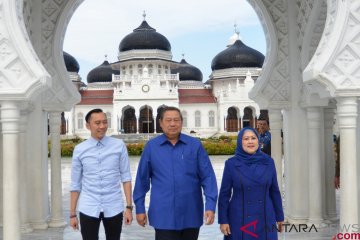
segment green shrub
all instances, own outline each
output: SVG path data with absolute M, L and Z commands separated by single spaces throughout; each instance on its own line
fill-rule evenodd
M 136 156 L 141 155 L 144 149 L 144 143 L 130 143 L 132 144 L 127 144 L 127 146 L 128 154 L 132 156 Z
M 233 155 L 235 152 L 236 147 L 236 143 L 232 142 L 221 141 L 219 142 L 203 141 L 202 143 L 208 155 Z

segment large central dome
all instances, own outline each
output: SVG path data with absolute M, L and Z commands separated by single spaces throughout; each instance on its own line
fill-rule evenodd
M 155 49 L 167 51 L 171 51 L 171 46 L 169 40 L 161 34 L 157 32 L 154 28 L 150 27 L 146 21 L 144 20 L 139 27 L 133 30 L 133 33 L 128 34 L 125 38 L 123 38 L 119 45 L 119 52 L 131 50 L 148 49 Z

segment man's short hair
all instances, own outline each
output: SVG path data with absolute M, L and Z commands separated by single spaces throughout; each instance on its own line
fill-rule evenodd
M 180 109 L 176 108 L 177 107 L 168 106 L 166 107 L 164 107 L 160 113 L 160 119 L 162 122 L 165 112 L 168 111 L 177 111 L 179 114 L 182 122 L 183 120 L 183 119 Z
M 91 116 L 93 113 L 102 113 L 103 111 L 102 109 L 96 108 L 97 109 L 93 109 L 87 113 L 85 117 L 86 123 L 89 123 Z
M 257 119 L 259 120 L 257 121 L 266 121 L 269 126 L 269 120 L 265 118 L 261 117 Z

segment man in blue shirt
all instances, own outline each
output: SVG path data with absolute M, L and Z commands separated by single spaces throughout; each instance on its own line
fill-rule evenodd
M 78 219 L 76 213 L 76 205 L 78 208 L 80 217 L 81 233 L 84 240 L 97 240 L 99 232 L 100 223 L 102 220 L 104 227 L 106 236 L 106 240 L 119 240 L 121 234 L 123 218 L 126 224 L 130 224 L 132 220 L 131 176 L 127 151 L 125 144 L 121 140 L 105 136 L 108 126 L 106 114 L 100 109 L 93 109 L 85 117 L 87 129 L 91 131 L 91 138 L 77 145 L 74 150 L 72 162 L 70 204 L 70 226 L 74 229 L 79 229 Z M 125 212 L 123 201 L 121 187 L 122 183 L 126 199 L 127 206 Z
M 271 156 L 271 134 L 269 131 L 269 121 L 263 118 L 259 118 L 257 121 L 257 130 L 259 134 L 259 144 L 262 152 L 263 152 Z
M 150 225 L 155 228 L 155 240 L 197 240 L 199 233 L 199 229 L 205 219 L 205 224 L 212 224 L 214 220 L 214 216 L 218 192 L 215 174 L 208 156 L 201 144 L 201 142 L 194 138 L 181 133 L 182 127 L 182 116 L 180 110 L 174 107 L 166 107 L 160 115 L 160 125 L 164 134 L 149 141 L 146 146 L 140 160 L 138 168 L 134 191 L 134 200 L 136 207 L 136 217 L 139 225 L 144 226 L 147 224 L 147 217 L 145 209 L 145 197 L 151 186 L 150 203 L 148 212 Z M 205 215 L 202 194 L 203 189 L 206 201 L 205 206 Z

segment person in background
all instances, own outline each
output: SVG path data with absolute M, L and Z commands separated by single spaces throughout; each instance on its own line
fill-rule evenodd
M 254 128 L 245 127 L 239 132 L 238 136 L 237 145 L 234 157 L 228 159 L 225 163 L 221 186 L 219 193 L 218 212 L 218 221 L 225 240 L 249 240 L 254 239 L 273 240 L 277 240 L 277 231 L 282 232 L 284 217 L 281 195 L 278 187 L 276 169 L 272 157 L 260 151 L 258 134 Z
M 164 133 L 148 142 L 145 147 L 139 163 L 133 195 L 136 208 L 136 218 L 139 225 L 144 227 L 147 223 L 147 215 L 145 209 L 145 196 L 151 188 L 149 211 L 148 209 L 149 222 L 155 229 L 155 240 L 198 240 L 199 230 L 205 219 L 205 224 L 212 224 L 214 221 L 214 217 L 218 193 L 215 174 L 209 158 L 200 141 L 190 136 L 185 135 L 181 133 L 183 120 L 180 110 L 174 107 L 165 107 L 160 115 L 160 125 Z M 204 207 L 202 192 L 204 193 L 205 199 L 205 214 Z
M 126 147 L 122 140 L 117 139 L 105 136 L 108 126 L 106 114 L 100 109 L 93 109 L 85 117 L 87 129 L 91 131 L 91 137 L 75 147 L 72 160 L 70 204 L 70 226 L 75 230 L 79 229 L 78 217 L 76 213 L 76 208 L 78 204 L 81 232 L 83 240 L 98 240 L 100 223 L 102 220 L 105 230 L 106 240 L 119 240 L 122 231 L 123 217 L 126 224 L 130 224 L 132 220 L 131 176 L 128 156 Z M 126 200 L 126 207 L 124 207 L 121 186 L 122 183 Z
M 257 130 L 259 134 L 259 143 L 261 151 L 271 156 L 271 134 L 269 131 L 269 121 L 263 118 L 259 118 L 257 121 Z

